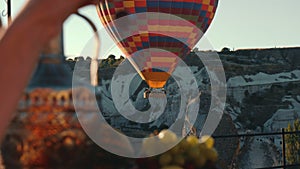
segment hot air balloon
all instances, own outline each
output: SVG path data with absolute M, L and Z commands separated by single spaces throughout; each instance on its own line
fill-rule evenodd
M 188 55 L 191 50 L 200 39 L 211 23 L 217 7 L 218 0 L 104 0 L 97 6 L 99 17 L 105 28 L 117 43 L 120 48 L 124 53 L 126 57 L 137 70 L 142 79 L 149 85 L 149 89 L 146 92 L 146 97 L 150 91 L 156 91 L 159 89 L 163 92 L 166 83 L 176 66 L 179 58 L 183 58 Z M 134 19 L 139 19 L 139 22 L 132 21 L 131 23 L 121 25 L 115 22 L 125 16 L 132 17 L 135 15 L 145 13 L 156 13 L 155 17 L 144 18 L 144 20 L 141 20 L 142 16 Z M 132 36 L 124 38 L 120 37 L 120 33 L 125 30 L 133 28 L 132 32 Z M 162 49 L 160 50 L 152 50 L 140 53 L 133 59 L 133 55 L 138 52 L 147 49 Z M 162 14 L 168 14 L 175 17 L 167 17 L 161 18 Z M 138 64 L 135 62 L 139 62 L 139 67 Z

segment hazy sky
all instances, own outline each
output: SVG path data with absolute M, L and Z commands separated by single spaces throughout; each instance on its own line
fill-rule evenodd
M 210 42 L 211 46 L 207 46 L 204 40 L 201 40 L 197 47 L 204 50 L 210 49 L 219 50 L 225 47 L 237 49 L 244 48 L 255 48 L 278 47 L 300 46 L 300 9 L 300 0 L 220 0 L 215 19 L 206 33 L 205 36 Z M 83 48 L 92 35 L 90 28 L 86 23 L 76 16 L 72 16 L 64 23 L 65 52 L 67 56 L 81 55 Z M 91 18 L 97 25 L 100 30 L 101 24 L 98 18 L 96 11 L 94 7 L 88 7 L 80 11 Z M 13 11 L 15 14 L 26 0 L 12 0 L 13 6 Z M 102 35 L 102 44 L 107 43 L 112 40 L 106 35 Z M 6 8 L 4 0 L 0 0 L 0 12 Z M 115 49 L 104 52 L 102 48 L 102 52 L 107 53 L 113 53 L 117 55 L 121 54 Z

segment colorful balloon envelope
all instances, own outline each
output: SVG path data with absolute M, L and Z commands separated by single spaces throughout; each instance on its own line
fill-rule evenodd
M 136 68 L 142 79 L 146 81 L 150 88 L 163 88 L 178 63 L 178 59 L 183 58 L 188 55 L 192 49 L 200 39 L 211 23 L 217 7 L 218 0 L 103 0 L 98 7 L 98 12 L 100 19 L 107 30 L 134 67 Z M 118 23 L 119 18 L 127 18 L 131 18 L 127 24 L 122 24 Z M 121 36 L 124 31 L 129 31 L 131 35 Z

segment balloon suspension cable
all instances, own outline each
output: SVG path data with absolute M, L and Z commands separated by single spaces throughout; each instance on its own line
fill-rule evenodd
M 8 26 L 12 21 L 11 15 L 12 13 L 11 4 L 11 0 L 7 0 L 7 12 L 8 22 Z
M 190 121 L 189 112 L 194 110 L 189 110 L 192 109 L 193 105 L 194 104 L 198 102 L 200 98 L 201 94 L 201 90 L 196 96 L 192 98 L 190 97 L 188 100 L 185 112 L 184 118 L 184 122 L 182 130 L 182 136 L 191 135 L 192 135 L 196 136 L 197 132 L 193 125 Z
M 100 36 L 99 36 L 97 28 L 93 22 L 87 17 L 81 14 L 77 11 L 78 12 L 74 13 L 86 21 L 91 27 L 93 29 L 96 40 L 96 48 L 95 53 L 92 57 L 92 60 L 90 66 L 90 71 L 91 85 L 96 86 L 98 85 L 98 57 L 100 50 Z
M 7 22 L 8 24 L 6 25 L 10 25 L 11 21 L 12 21 L 11 17 L 12 11 L 11 4 L 11 0 L 4 0 L 4 3 L 6 3 L 7 9 L 3 9 L 1 12 L 1 16 L 3 17 L 7 17 Z M 0 27 L 1 27 L 3 26 L 1 22 Z

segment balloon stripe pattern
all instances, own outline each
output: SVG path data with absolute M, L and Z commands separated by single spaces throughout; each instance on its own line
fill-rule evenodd
M 218 4 L 218 0 L 106 0 L 99 4 L 98 12 L 100 19 L 127 57 L 130 58 L 135 52 L 149 48 L 157 48 L 163 50 L 151 52 L 141 53 L 139 57 L 147 57 L 144 55 L 151 55 L 145 59 L 142 67 L 140 66 L 142 77 L 148 84 L 151 88 L 162 88 L 169 77 L 165 73 L 170 75 L 176 66 L 178 58 L 166 53 L 171 53 L 180 58 L 184 58 L 191 50 L 200 39 L 211 23 L 215 13 Z M 120 38 L 119 26 L 114 24 L 115 20 L 124 16 L 133 17 L 131 23 L 127 25 L 127 29 L 132 30 L 132 36 L 128 37 L 124 39 Z M 176 17 L 163 18 L 165 19 L 155 17 L 151 18 L 151 16 L 141 23 L 141 18 L 138 18 L 139 22 L 136 22 L 134 18 L 136 16 L 130 14 L 145 13 L 150 13 L 154 12 L 159 13 L 164 13 L 178 16 Z M 193 27 L 189 26 L 184 22 L 188 22 L 193 24 Z M 185 20 L 175 19 L 178 17 L 182 18 Z M 199 34 L 199 28 L 203 32 Z M 166 36 L 166 31 L 169 36 Z

